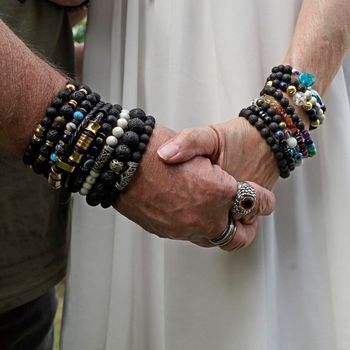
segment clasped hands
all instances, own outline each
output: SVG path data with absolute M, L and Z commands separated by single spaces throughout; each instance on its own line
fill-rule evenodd
M 160 237 L 181 240 L 187 240 L 202 247 L 211 247 L 210 239 L 216 239 L 226 227 L 228 215 L 233 203 L 233 198 L 237 190 L 237 180 L 248 181 L 255 188 L 257 199 L 254 214 L 244 217 L 233 217 L 238 230 L 232 240 L 221 249 L 230 250 L 249 246 L 256 237 L 258 216 L 271 214 L 275 206 L 275 198 L 271 190 L 278 177 L 278 170 L 272 152 L 258 132 L 244 118 L 235 118 L 227 122 L 196 129 L 186 129 L 177 134 L 170 129 L 158 124 L 154 131 L 142 162 L 127 191 L 121 195 L 114 208 L 150 232 Z

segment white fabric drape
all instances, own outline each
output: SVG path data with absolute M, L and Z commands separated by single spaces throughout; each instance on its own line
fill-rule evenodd
M 194 350 L 233 349 L 256 350 L 346 350 L 350 349 L 350 280 L 348 211 L 350 163 L 350 143 L 347 136 L 350 125 L 350 112 L 347 85 L 349 70 L 341 68 L 327 94 L 328 120 L 324 126 L 315 132 L 319 150 L 317 158 L 308 161 L 287 180 L 281 181 L 276 188 L 278 203 L 274 216 L 261 220 L 258 238 L 250 249 L 229 254 L 217 249 L 206 250 L 187 243 L 163 240 L 152 236 L 112 210 L 106 211 L 88 207 L 81 198 L 75 198 L 71 257 L 62 340 L 62 350 Z M 159 122 L 177 130 L 227 120 L 256 97 L 271 67 L 282 61 L 292 35 L 301 1 L 257 0 L 105 0 L 92 2 L 86 48 L 85 81 L 108 100 L 121 103 L 126 108 L 138 106 L 155 115 Z

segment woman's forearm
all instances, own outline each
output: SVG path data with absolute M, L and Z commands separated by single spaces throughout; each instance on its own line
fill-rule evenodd
M 345 54 L 350 46 L 350 0 L 304 0 L 301 9 L 292 41 L 285 59 L 285 62 L 300 70 L 312 73 L 317 77 L 317 88 L 322 95 L 326 91 L 338 70 Z

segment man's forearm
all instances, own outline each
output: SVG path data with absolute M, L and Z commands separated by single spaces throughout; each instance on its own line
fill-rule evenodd
M 350 4 L 349 0 L 304 0 L 299 16 L 293 38 L 286 57 L 285 62 L 296 68 L 316 75 L 317 79 L 316 87 L 322 95 L 331 83 L 341 64 L 342 60 L 350 45 Z
M 3 21 L 0 21 L 0 136 L 0 150 L 8 152 L 18 156 L 22 154 L 31 137 L 39 121 L 43 117 L 46 108 L 59 90 L 63 88 L 67 80 L 64 76 L 36 55 L 5 25 Z

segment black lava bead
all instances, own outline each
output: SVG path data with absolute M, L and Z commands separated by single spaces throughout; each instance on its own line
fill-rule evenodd
M 142 159 L 142 154 L 138 151 L 136 151 L 132 153 L 132 155 L 131 159 L 133 162 L 140 163 Z
M 33 164 L 33 170 L 36 174 L 40 174 L 44 171 L 46 166 L 46 162 L 44 161 L 42 161 L 38 159 L 37 158 Z
M 28 151 L 27 151 L 23 154 L 22 158 L 23 162 L 27 165 L 32 165 L 34 163 L 35 159 L 35 157 Z
M 144 133 L 145 133 L 150 136 L 152 134 L 153 130 L 153 128 L 151 126 L 147 125 L 145 125 L 144 128 Z
M 290 105 L 288 105 L 285 110 L 288 115 L 293 115 L 293 114 L 295 111 L 294 107 Z
M 99 179 L 101 182 L 107 186 L 114 186 L 117 180 L 118 176 L 117 174 L 116 174 L 112 171 L 105 171 L 100 175 Z
M 276 122 L 272 122 L 269 124 L 269 128 L 272 132 L 276 132 L 279 128 L 278 124 Z
M 91 102 L 87 100 L 83 100 L 80 105 L 80 107 L 84 109 L 88 112 L 92 109 L 93 106 Z
M 72 99 L 78 102 L 78 103 L 82 102 L 85 98 L 85 94 L 81 91 L 76 91 L 72 93 L 71 98 Z
M 87 204 L 91 206 L 95 206 L 99 205 L 102 199 L 99 193 L 94 191 L 90 191 L 86 197 L 86 200 Z
M 60 133 L 56 130 L 52 129 L 48 131 L 46 136 L 47 138 L 47 140 L 52 141 L 50 142 L 56 143 L 58 142 L 60 138 Z
M 142 134 L 140 137 L 140 141 L 146 144 L 149 142 L 149 135 L 145 134 Z
M 142 142 L 141 141 L 138 145 L 138 152 L 139 150 L 142 154 L 144 152 L 146 148 L 146 144 Z
M 53 148 L 45 144 L 40 147 L 39 152 L 43 157 L 48 158 L 52 152 L 52 150 Z
M 244 108 L 246 109 L 242 109 L 239 114 L 239 116 L 247 118 L 253 113 L 252 110 L 248 109 Z
M 278 101 L 282 99 L 283 98 L 283 94 L 282 91 L 278 90 L 279 91 L 276 91 L 273 95 L 274 98 Z
M 134 150 L 137 149 L 139 141 L 139 137 L 137 133 L 133 131 L 126 131 L 122 137 L 122 140 L 125 145 L 129 146 L 129 148 Z
M 254 126 L 258 120 L 259 119 L 256 115 L 252 114 L 253 115 L 250 115 L 248 119 L 250 124 Z
M 133 118 L 128 121 L 128 126 L 129 130 L 134 132 L 140 135 L 143 133 L 144 129 L 144 127 L 145 123 L 139 118 Z M 147 123 L 147 120 L 146 121 Z
M 54 99 L 51 104 L 52 106 L 53 107 L 57 109 L 58 111 L 60 108 L 63 104 L 63 103 L 62 99 L 61 99 L 57 97 L 57 98 Z
M 66 104 L 67 105 L 63 105 L 60 109 L 60 115 L 67 116 L 65 117 L 69 117 L 71 118 L 73 116 L 74 110 L 70 105 Z
M 264 122 L 260 119 L 255 123 L 255 127 L 259 130 L 263 129 L 265 126 Z
M 133 118 L 138 118 L 142 120 L 142 121 L 146 121 L 147 118 L 145 113 L 142 109 L 138 108 L 135 108 L 129 111 L 129 113 L 130 117 Z
M 101 130 L 104 134 L 109 135 L 111 134 L 112 130 L 112 128 L 110 124 L 108 123 L 103 123 L 101 127 Z
M 118 118 L 112 114 L 111 114 L 107 116 L 106 121 L 108 123 L 113 127 L 117 126 L 117 124 Z M 110 111 L 109 111 L 110 113 L 112 112 Z
M 288 107 L 289 103 L 288 99 L 284 97 L 279 101 L 279 102 L 282 107 L 284 108 Z
M 268 128 L 264 127 L 266 128 L 261 129 L 260 132 L 262 136 L 262 137 L 266 138 L 270 136 L 270 132 Z
M 120 144 L 122 145 L 118 145 L 115 150 L 116 159 L 120 161 L 125 162 L 129 161 L 131 157 L 131 152 L 130 148 L 126 145 L 124 144 Z
M 279 115 L 275 115 L 274 117 L 273 115 L 272 121 L 278 124 L 282 121 L 282 117 Z
M 78 89 L 81 90 L 79 89 L 83 89 L 87 91 L 87 94 L 90 94 L 92 92 L 90 87 L 84 84 L 80 84 L 82 85 L 79 85 Z
M 47 116 L 52 119 L 53 118 L 55 118 L 57 116 L 58 112 L 56 108 L 52 107 L 48 107 L 46 111 L 46 116 Z
M 66 101 L 70 98 L 71 93 L 67 90 L 63 90 L 59 92 L 58 97 L 65 102 Z
M 267 109 L 266 113 L 271 117 L 272 117 L 276 114 L 276 110 L 275 109 L 270 107 L 270 108 Z
M 46 116 L 41 120 L 40 125 L 47 129 L 52 125 L 52 120 L 48 117 Z

